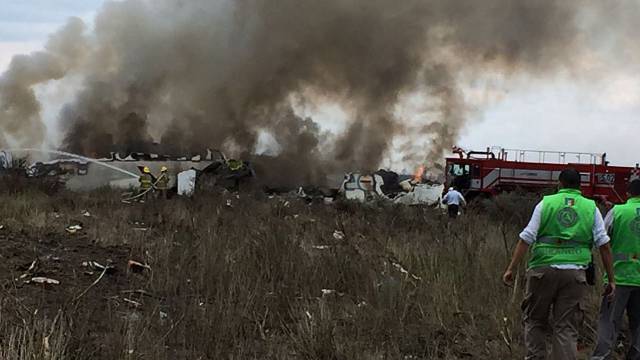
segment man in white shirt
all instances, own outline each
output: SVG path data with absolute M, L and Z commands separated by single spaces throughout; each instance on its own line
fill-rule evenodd
M 463 195 L 455 189 L 456 188 L 451 187 L 442 199 L 442 203 L 447 205 L 449 217 L 452 218 L 456 218 L 458 214 L 460 206 L 466 206 L 466 201 Z
M 508 285 L 513 285 L 513 271 L 528 250 L 530 253 L 526 278 L 525 298 L 522 305 L 527 360 L 547 359 L 547 346 L 546 341 L 548 329 L 552 329 L 552 344 L 551 359 L 562 360 L 575 360 L 577 356 L 577 345 L 578 329 L 582 323 L 584 303 L 588 288 L 585 270 L 592 260 L 592 247 L 598 247 L 606 272 L 613 279 L 613 263 L 609 240 L 602 216 L 594 201 L 583 197 L 580 190 L 580 173 L 573 169 L 565 169 L 560 175 L 560 189 L 557 194 L 547 196 L 536 206 L 529 224 L 520 235 L 520 239 L 514 251 L 512 259 L 503 276 L 503 281 Z M 612 300 L 615 287 L 615 281 L 610 281 L 604 293 Z M 550 313 L 554 320 L 549 323 Z

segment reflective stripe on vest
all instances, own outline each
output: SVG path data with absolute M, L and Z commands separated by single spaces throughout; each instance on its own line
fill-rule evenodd
M 585 243 L 585 241 L 574 240 L 572 239 L 565 239 L 553 237 L 542 237 L 538 239 L 537 238 L 536 242 L 546 244 L 552 244 L 556 245 L 565 246 L 577 247 Z

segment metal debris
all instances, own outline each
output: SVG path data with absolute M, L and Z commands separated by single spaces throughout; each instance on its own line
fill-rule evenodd
M 34 277 L 25 283 L 47 284 L 55 285 L 59 285 L 60 283 L 59 281 L 54 279 L 43 277 Z
M 115 266 L 107 265 L 105 266 L 98 263 L 99 262 L 92 261 L 82 262 L 82 266 L 91 268 L 93 270 L 100 271 L 104 271 L 108 274 L 113 274 L 116 270 Z
M 330 289 L 321 289 L 322 295 L 323 297 L 329 295 L 333 294 L 337 291 Z
M 149 265 L 136 261 L 132 260 L 128 260 L 128 267 L 132 272 L 139 273 L 144 271 L 145 270 L 151 271 L 151 267 Z
M 81 225 L 77 224 L 75 225 L 71 225 L 66 227 L 65 229 L 68 233 L 73 234 L 74 234 L 78 231 L 83 229 Z

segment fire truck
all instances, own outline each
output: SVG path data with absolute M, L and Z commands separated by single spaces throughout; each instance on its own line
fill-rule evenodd
M 633 167 L 610 166 L 605 154 L 508 149 L 496 147 L 480 151 L 465 151 L 455 146 L 453 151 L 456 156 L 446 158 L 446 186 L 454 186 L 470 197 L 481 195 L 490 196 L 506 191 L 518 190 L 541 193 L 557 185 L 560 171 L 571 166 L 581 173 L 581 190 L 585 196 L 601 201 L 620 203 L 626 201 L 626 187 L 629 181 L 640 178 L 640 169 L 638 164 Z

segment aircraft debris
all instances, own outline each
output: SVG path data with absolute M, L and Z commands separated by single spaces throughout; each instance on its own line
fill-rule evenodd
M 339 241 L 344 239 L 345 238 L 345 234 L 342 231 L 336 230 L 333 233 L 333 235 L 334 239 L 339 240 Z
M 82 266 L 91 268 L 92 270 L 101 271 L 105 271 L 107 275 L 108 274 L 112 274 L 115 273 L 116 269 L 114 266 L 108 265 L 105 266 L 98 263 L 99 262 L 91 261 L 87 261 L 82 263 Z
M 407 175 L 400 175 L 394 172 L 382 169 L 372 174 L 366 174 L 350 173 L 346 174 L 338 192 L 348 199 L 363 202 L 379 199 L 391 201 L 395 203 L 406 205 L 426 205 L 433 206 L 440 203 L 441 196 L 444 189 L 444 185 L 435 183 L 430 184 L 423 182 L 422 174 L 424 169 L 413 176 Z
M 68 233 L 73 234 L 74 234 L 78 231 L 83 229 L 81 225 L 79 224 L 75 224 L 77 225 L 71 225 L 66 227 L 65 229 Z
M 150 266 L 134 260 L 129 260 L 128 263 L 128 267 L 132 272 L 136 273 L 140 273 L 144 271 L 145 270 L 151 271 L 151 267 Z
M 26 283 L 44 284 L 47 285 L 59 285 L 60 281 L 53 279 L 45 277 L 32 277 L 31 279 L 25 282 Z

